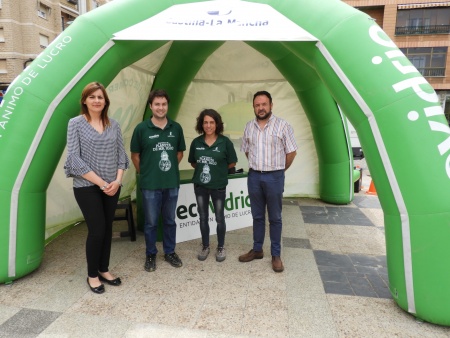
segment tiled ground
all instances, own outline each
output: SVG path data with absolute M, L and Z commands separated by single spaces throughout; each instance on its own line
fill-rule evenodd
M 374 226 L 368 217 L 357 208 L 350 208 L 346 206 L 300 206 L 301 212 L 305 223 L 312 224 L 325 224 L 342 225 L 365 226 Z
M 126 238 L 113 239 L 111 271 L 122 278 L 123 284 L 119 287 L 106 286 L 106 293 L 98 296 L 89 291 L 86 281 L 84 250 L 86 227 L 82 223 L 47 245 L 43 263 L 38 270 L 10 285 L 0 285 L 0 337 L 226 337 L 450 337 L 450 329 L 418 321 L 395 304 L 388 291 L 383 224 L 383 214 L 376 196 L 365 195 L 364 188 L 350 205 L 334 206 L 312 199 L 288 199 L 284 200 L 283 259 L 286 271 L 278 275 L 271 270 L 269 242 L 265 244 L 265 259 L 244 263 L 238 262 L 237 257 L 251 248 L 252 238 L 251 228 L 228 232 L 226 238 L 228 258 L 222 263 L 217 263 L 212 255 L 202 263 L 195 258 L 200 241 L 196 240 L 177 244 L 177 251 L 184 263 L 182 268 L 174 269 L 158 255 L 156 272 L 148 273 L 143 270 L 145 246 L 142 233 L 138 231 L 136 243 Z M 118 230 L 125 225 L 120 221 L 115 226 Z M 213 236 L 211 245 L 217 240 Z
M 324 250 L 314 250 L 314 255 L 320 274 L 323 284 L 325 292 L 344 295 L 385 298 L 392 298 L 388 286 L 388 281 L 386 259 L 384 255 L 377 256 L 369 255 L 337 253 Z M 302 205 L 300 208 L 304 222 L 309 227 L 312 223 L 320 226 L 327 225 L 331 225 L 335 228 L 335 232 L 340 232 L 339 228 L 333 225 L 349 225 L 356 227 L 375 227 L 374 223 L 362 212 L 360 208 L 367 208 L 382 209 L 377 198 L 359 195 L 355 197 L 353 204 L 358 208 L 346 206 L 332 206 L 328 205 L 320 206 L 312 206 Z M 311 226 L 311 233 L 314 233 L 315 227 Z
M 369 256 L 353 254 L 344 255 L 315 249 L 314 254 L 319 270 L 324 287 L 325 292 L 337 294 L 381 298 L 392 298 L 388 286 L 388 280 L 386 262 L 385 256 Z

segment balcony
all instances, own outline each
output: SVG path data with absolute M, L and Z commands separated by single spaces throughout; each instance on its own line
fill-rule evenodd
M 428 25 L 424 26 L 412 26 L 396 27 L 395 30 L 395 34 L 396 36 L 403 35 L 416 35 L 439 34 L 449 34 L 450 32 L 450 25 Z
M 425 77 L 444 77 L 445 75 L 445 68 L 440 67 L 438 68 L 417 68 L 418 71 Z

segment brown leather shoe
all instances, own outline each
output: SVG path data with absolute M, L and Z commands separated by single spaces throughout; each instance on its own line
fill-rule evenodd
M 284 269 L 284 267 L 281 259 L 280 256 L 272 256 L 272 267 L 275 272 L 282 272 Z
M 259 251 L 254 251 L 252 248 L 249 252 L 240 256 L 239 257 L 239 261 L 242 262 L 249 262 L 255 259 L 262 259 L 264 255 L 263 252 L 263 250 Z

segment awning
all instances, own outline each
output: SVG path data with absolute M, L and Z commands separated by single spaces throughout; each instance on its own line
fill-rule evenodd
M 62 12 L 69 15 L 73 17 L 76 17 L 80 15 L 79 12 L 71 8 L 62 5 L 60 6 L 61 12 Z
M 402 10 L 407 9 L 428 8 L 437 7 L 448 7 L 450 6 L 450 2 L 431 2 L 429 3 L 425 3 L 405 4 L 401 4 L 397 6 L 397 8 Z

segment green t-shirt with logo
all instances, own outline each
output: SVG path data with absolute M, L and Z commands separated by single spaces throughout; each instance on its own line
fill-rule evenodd
M 192 141 L 188 159 L 189 163 L 196 163 L 194 174 L 192 180 L 194 184 L 198 184 L 206 188 L 213 189 L 218 189 L 226 187 L 228 183 L 228 164 L 237 162 L 237 156 L 233 145 L 230 139 L 222 135 L 218 135 L 217 139 L 211 147 L 207 145 L 204 140 L 204 135 L 201 135 Z
M 179 187 L 180 179 L 177 153 L 186 149 L 183 131 L 180 124 L 168 118 L 166 126 L 162 129 L 154 125 L 150 118 L 137 125 L 133 133 L 130 146 L 131 152 L 140 154 L 140 188 L 148 190 L 175 188 Z

